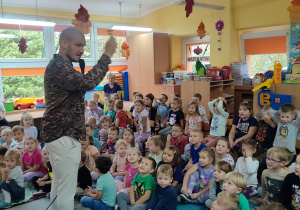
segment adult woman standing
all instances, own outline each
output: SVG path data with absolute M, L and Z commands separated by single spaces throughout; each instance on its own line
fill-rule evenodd
M 117 83 L 115 81 L 115 74 L 110 72 L 107 74 L 108 84 L 104 85 L 104 89 L 103 90 L 105 94 L 105 95 L 109 95 L 112 94 L 117 93 L 120 99 L 122 99 L 122 90 L 121 86 Z

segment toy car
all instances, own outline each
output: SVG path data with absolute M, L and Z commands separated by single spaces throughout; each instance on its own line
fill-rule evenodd
M 20 99 L 14 100 L 14 109 L 21 110 L 19 109 L 33 108 L 34 108 L 34 107 L 36 103 L 36 99 L 32 98 L 25 99 L 21 98 Z

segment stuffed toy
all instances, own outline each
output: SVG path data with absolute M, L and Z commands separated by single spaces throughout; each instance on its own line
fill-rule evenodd
M 87 10 L 86 10 L 81 4 L 77 14 L 75 14 L 75 19 L 72 20 L 72 24 L 76 26 L 74 27 L 79 30 L 84 34 L 89 34 L 90 32 L 91 22 L 89 20 L 90 15 L 89 15 Z

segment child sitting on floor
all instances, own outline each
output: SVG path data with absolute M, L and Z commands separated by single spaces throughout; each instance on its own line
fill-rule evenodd
M 34 122 L 33 117 L 31 114 L 24 112 L 21 116 L 20 124 L 24 129 L 24 133 L 25 131 L 26 136 L 31 136 L 35 138 L 37 138 L 38 134 L 37 128 L 34 126 Z
M 25 151 L 24 148 L 24 141 L 25 143 L 24 135 L 25 137 L 24 128 L 21 126 L 17 125 L 12 128 L 13 136 L 13 137 L 16 142 L 16 146 L 12 147 L 15 149 L 19 150 L 21 154 Z
M 147 142 L 149 149 L 149 153 L 150 151 L 149 157 L 151 157 L 156 161 L 157 165 L 162 159 L 163 150 L 165 146 L 165 144 L 161 136 L 158 135 L 149 137 Z
M 21 159 L 19 151 L 15 149 L 9 149 L 6 153 L 4 157 L 4 159 L 6 163 L 6 168 L 1 169 L 2 176 L 2 180 L 0 183 L 0 190 L 1 190 L 3 194 L 5 199 L 0 201 L 0 208 L 6 208 L 11 206 L 12 202 L 16 203 L 24 199 L 25 197 L 24 179 L 22 170 L 20 166 L 20 159 Z
M 2 169 L 6 167 L 4 159 L 4 157 L 8 149 L 5 147 L 4 148 L 1 144 L 0 149 L 0 172 L 1 170 Z M 2 173 L 0 173 L 0 181 L 2 181 Z
M 167 164 L 163 164 L 158 168 L 157 175 L 157 184 L 155 189 L 155 193 L 148 208 L 148 210 L 154 210 L 158 209 L 173 210 L 177 209 L 177 194 L 175 189 L 172 184 L 173 170 L 171 166 Z
M 97 101 L 91 100 L 88 102 L 89 108 L 88 118 L 89 117 L 91 116 L 95 117 L 96 121 L 96 126 L 99 127 L 100 119 L 103 114 L 104 114 L 103 110 L 99 107 L 98 106 L 96 102 Z
M 217 200 L 217 195 L 222 191 L 222 187 L 226 174 L 232 171 L 232 166 L 228 163 L 224 161 L 220 161 L 216 163 L 214 171 L 214 179 L 211 180 L 211 182 L 209 192 L 209 198 L 210 199 L 206 200 L 205 204 L 207 208 L 211 208 L 212 205 L 215 200 Z
M 106 104 L 108 108 L 107 112 L 106 110 L 104 114 L 105 115 L 106 115 L 110 117 L 112 121 L 113 126 L 114 125 L 116 113 L 116 110 L 114 108 L 114 101 L 112 99 L 108 99 L 106 103 Z
M 166 147 L 170 146 L 174 146 L 178 148 L 180 152 L 181 155 L 184 154 L 184 150 L 186 145 L 190 143 L 189 142 L 187 136 L 183 135 L 183 131 L 181 126 L 177 124 L 174 124 L 172 128 L 172 133 L 170 134 L 168 134 L 167 139 Z
M 127 160 L 126 156 L 127 150 L 127 143 L 125 140 L 121 139 L 119 139 L 116 143 L 115 147 L 116 153 L 116 154 L 113 160 L 113 164 L 110 170 L 111 175 L 113 176 L 115 180 L 117 180 L 124 181 L 125 171 L 125 167 L 127 164 Z
M 129 194 L 122 192 L 120 192 L 117 196 L 117 200 L 118 208 L 121 210 L 126 209 L 130 209 L 132 208 L 140 210 L 146 210 L 153 196 L 155 190 L 155 186 L 154 179 L 152 175 L 152 174 L 155 170 L 156 166 L 156 163 L 154 159 L 150 157 L 144 157 L 139 165 L 139 171 L 135 176 L 131 183 L 130 192 Z
M 117 113 L 116 114 L 115 126 L 119 127 L 119 138 L 122 138 L 124 130 L 125 129 L 127 128 L 127 115 L 125 110 L 123 110 L 123 101 L 119 99 L 115 101 L 115 108 Z
M 48 149 L 45 146 L 42 151 L 43 161 L 44 164 L 47 168 L 48 172 L 43 178 L 37 177 L 36 176 L 32 178 L 32 184 L 37 191 L 38 189 L 38 192 L 33 194 L 33 198 L 39 198 L 44 196 L 51 191 L 52 178 L 53 178 L 51 163 L 50 162 Z
M 100 153 L 102 154 L 107 152 L 108 150 L 108 144 L 107 144 L 109 128 L 111 125 L 111 118 L 109 116 L 105 116 L 105 115 L 100 118 L 100 123 L 101 129 L 98 133 L 98 140 L 99 140 L 101 145 L 100 149 Z
M 245 179 L 243 175 L 237 172 L 228 172 L 230 173 L 226 174 L 223 184 L 223 192 L 226 192 L 230 194 L 234 194 L 234 195 L 238 196 L 239 202 L 239 210 L 250 210 L 249 202 L 243 194 L 242 192 L 246 189 L 247 184 Z
M 25 151 L 22 156 L 22 168 L 24 176 L 24 181 L 27 182 L 31 182 L 32 178 L 36 176 L 41 178 L 45 176 L 47 174 L 47 170 L 43 163 L 42 156 L 41 152 L 39 148 L 39 144 L 38 140 L 31 136 L 28 136 L 25 140 Z
M 239 208 L 239 200 L 237 196 L 233 194 L 230 194 L 226 192 L 225 192 L 218 194 L 217 199 L 217 200 L 214 201 L 212 205 L 211 210 L 238 210 Z M 280 209 L 275 209 L 278 210 Z
M 199 154 L 199 162 L 191 167 L 187 172 L 184 177 L 183 186 L 181 190 L 182 194 L 178 198 L 178 203 L 194 203 L 198 204 L 201 203 L 205 203 L 209 196 L 209 191 L 211 180 L 213 177 L 215 159 L 215 155 L 213 150 L 208 148 L 204 148 Z
M 77 182 L 76 195 L 84 194 L 86 188 L 87 190 L 88 186 L 92 186 L 92 178 L 89 169 L 86 167 L 84 163 L 86 159 L 86 154 L 82 149 L 81 154 L 81 160 L 79 165 L 78 174 Z
M 81 207 L 86 207 L 92 209 L 110 210 L 115 206 L 117 193 L 117 188 L 113 178 L 109 172 L 109 170 L 112 164 L 111 159 L 107 157 L 101 156 L 100 156 L 95 159 L 95 167 L 99 177 L 97 181 L 96 189 L 94 189 L 90 186 L 86 189 L 85 190 L 85 196 L 81 198 L 81 202 L 80 200 L 81 205 L 77 206 L 77 210 L 86 209 Z
M 1 136 L 3 140 L 5 143 L 2 145 L 8 149 L 15 147 L 18 144 L 13 140 L 12 135 L 13 137 L 13 133 L 11 129 L 12 128 L 6 128 L 1 131 Z

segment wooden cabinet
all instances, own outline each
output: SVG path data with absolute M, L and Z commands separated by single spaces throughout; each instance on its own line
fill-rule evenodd
M 222 96 L 226 98 L 227 104 L 226 110 L 229 112 L 231 118 L 233 116 L 234 108 L 234 80 L 223 80 L 221 81 L 182 81 L 181 86 L 181 92 L 182 100 L 183 112 L 187 113 L 187 108 L 190 101 L 191 101 L 194 94 L 197 93 L 201 94 L 202 98 L 201 104 L 205 109 L 208 117 L 210 120 L 211 115 L 208 106 L 208 102 Z
M 163 93 L 167 94 L 170 98 L 174 92 L 180 93 L 180 86 L 176 85 L 161 85 L 161 72 L 170 72 L 169 63 L 169 39 L 168 34 L 164 33 L 148 33 L 139 35 L 127 37 L 127 41 L 129 45 L 131 50 L 131 54 L 128 60 L 128 70 L 129 88 L 130 100 L 132 100 L 132 92 L 137 91 L 141 92 L 144 95 L 148 93 L 152 93 L 155 97 L 159 97 Z

